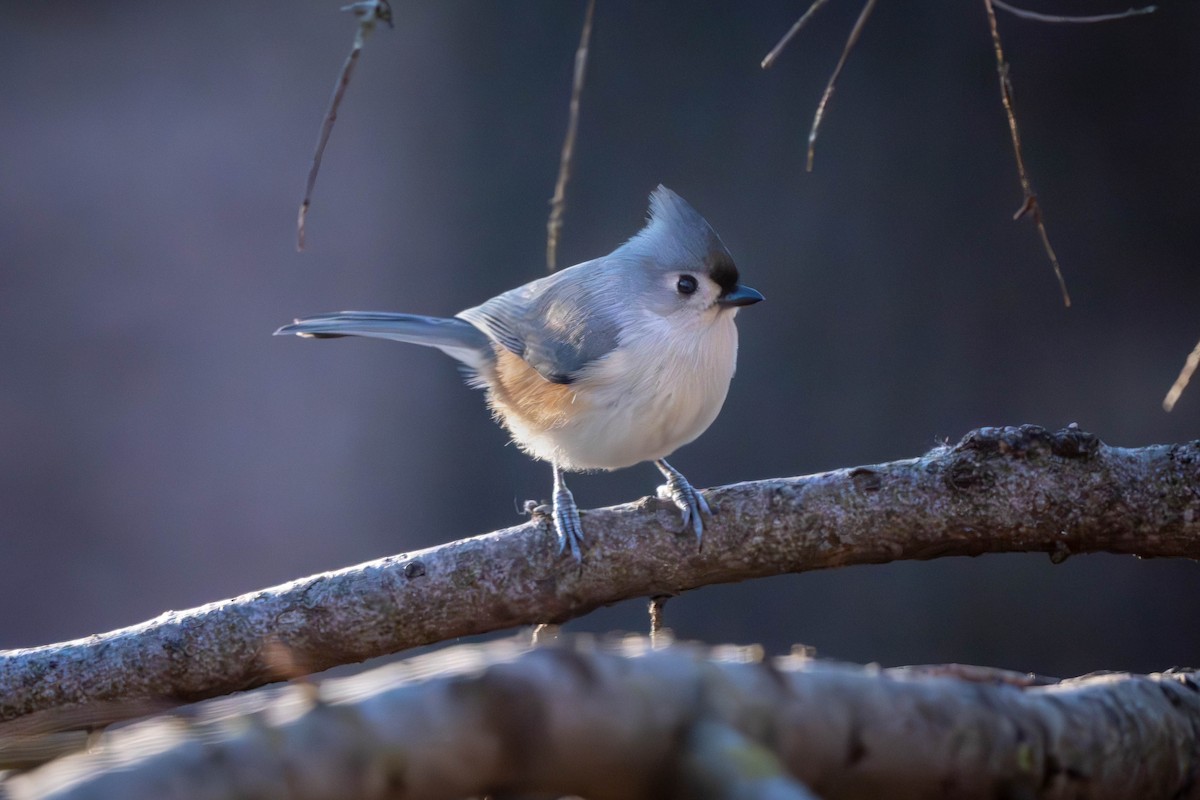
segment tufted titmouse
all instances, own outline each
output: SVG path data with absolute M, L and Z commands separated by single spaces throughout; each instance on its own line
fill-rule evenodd
M 663 488 L 699 539 L 703 531 L 702 514 L 712 514 L 703 496 L 664 458 L 703 433 L 719 413 L 735 370 L 737 335 L 734 319 L 739 307 L 762 301 L 761 293 L 739 283 L 738 269 L 717 234 L 687 202 L 661 184 L 650 196 L 650 219 L 641 231 L 610 254 L 538 279 L 445 319 L 398 313 L 348 311 L 299 319 L 274 333 L 323 338 L 346 336 L 378 337 L 436 347 L 464 364 L 470 385 L 485 389 L 490 408 L 521 449 L 533 457 L 552 463 L 554 478 L 553 517 L 560 544 L 580 560 L 582 529 L 576 504 L 563 479 L 563 471 L 612 470 L 651 460 L 668 481 Z

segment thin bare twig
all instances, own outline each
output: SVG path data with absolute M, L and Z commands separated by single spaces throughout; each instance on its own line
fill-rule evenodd
M 302 251 L 305 246 L 305 230 L 306 218 L 311 202 L 311 198 L 326 146 L 337 116 L 338 110 L 367 37 L 374 29 L 376 22 L 382 20 L 392 27 L 392 14 L 388 0 L 361 0 L 341 9 L 352 11 L 360 20 L 351 50 L 344 63 L 334 90 L 318 139 L 306 185 L 304 197 L 299 209 L 297 223 L 297 249 Z
M 1163 400 L 1163 409 L 1168 412 L 1172 411 L 1197 368 L 1200 367 L 1200 341 L 1187 358 L 1181 372 Z
M 1050 243 L 1045 227 L 1039 202 L 1033 190 L 1024 164 L 1018 127 L 1013 106 L 1012 87 L 1009 77 L 1009 67 L 1004 57 L 993 4 L 994 0 L 983 0 L 987 13 L 996 59 L 1003 104 L 1008 120 L 1018 173 L 1024 196 L 1023 204 L 1014 215 L 1014 221 L 1030 214 L 1035 223 L 1044 248 L 1052 266 L 1059 285 L 1065 307 L 1070 307 L 1071 301 L 1057 257 Z
M 843 51 L 829 80 L 815 113 L 809 137 L 809 142 L 807 154 L 807 171 L 812 173 L 813 167 L 815 143 L 819 132 L 819 128 L 827 105 L 834 91 L 836 82 L 876 3 L 876 0 L 867 0 L 845 44 Z
M 530 643 L 533 645 L 546 644 L 557 638 L 560 634 L 561 630 L 561 626 L 550 623 L 539 623 L 533 627 L 530 638 Z
M 651 642 L 656 643 L 664 636 L 667 631 L 664 621 L 664 615 L 665 605 L 672 595 L 656 595 L 651 598 L 649 603 L 650 631 L 649 635 Z
M 578 123 L 581 95 L 584 83 L 595 4 L 595 0 L 588 0 L 580 41 L 575 56 L 572 93 L 569 106 L 569 117 L 567 130 L 560 157 L 560 167 L 551 204 L 552 208 L 547 225 L 547 267 L 550 272 L 555 271 L 558 242 L 562 226 L 562 219 L 565 208 L 565 190 L 569 178 Z
M 1056 23 L 1071 23 L 1086 24 L 1125 19 L 1130 17 L 1152 13 L 1156 11 L 1156 6 L 1150 6 L 1139 8 L 1131 8 L 1123 12 L 1106 14 L 1082 16 L 1068 15 L 1052 15 L 1019 8 L 1011 5 L 1003 0 L 992 0 L 995 6 L 1017 17 L 1041 22 Z
M 797 21 L 761 62 L 761 68 L 766 69 L 771 67 L 782 51 L 806 24 L 810 19 L 828 0 L 814 0 L 809 8 Z

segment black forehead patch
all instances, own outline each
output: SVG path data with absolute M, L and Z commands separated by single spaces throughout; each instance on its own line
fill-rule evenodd
M 708 264 L 708 275 L 719 287 L 722 294 L 732 291 L 737 285 L 739 281 L 739 272 L 730 255 L 722 249 L 711 254 L 707 260 Z

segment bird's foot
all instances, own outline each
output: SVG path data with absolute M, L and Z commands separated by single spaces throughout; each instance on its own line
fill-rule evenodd
M 699 544 L 703 534 L 703 515 L 711 516 L 712 512 L 705 499 L 687 480 L 679 471 L 672 467 L 664 460 L 659 460 L 654 463 L 667 479 L 666 485 L 658 487 L 658 494 L 661 498 L 672 501 L 681 511 L 684 527 L 693 529 Z
M 583 540 L 583 532 L 578 509 L 571 493 L 564 484 L 558 481 L 554 491 L 553 502 L 553 517 L 554 525 L 559 541 L 559 552 L 561 553 L 569 546 L 572 555 L 577 562 L 582 560 L 580 546 Z

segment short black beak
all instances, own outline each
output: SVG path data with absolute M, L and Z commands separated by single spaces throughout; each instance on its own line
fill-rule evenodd
M 737 307 L 750 305 L 764 300 L 764 296 L 756 290 L 747 286 L 740 284 L 736 284 L 733 288 L 721 295 L 717 300 L 717 304 L 722 307 Z

